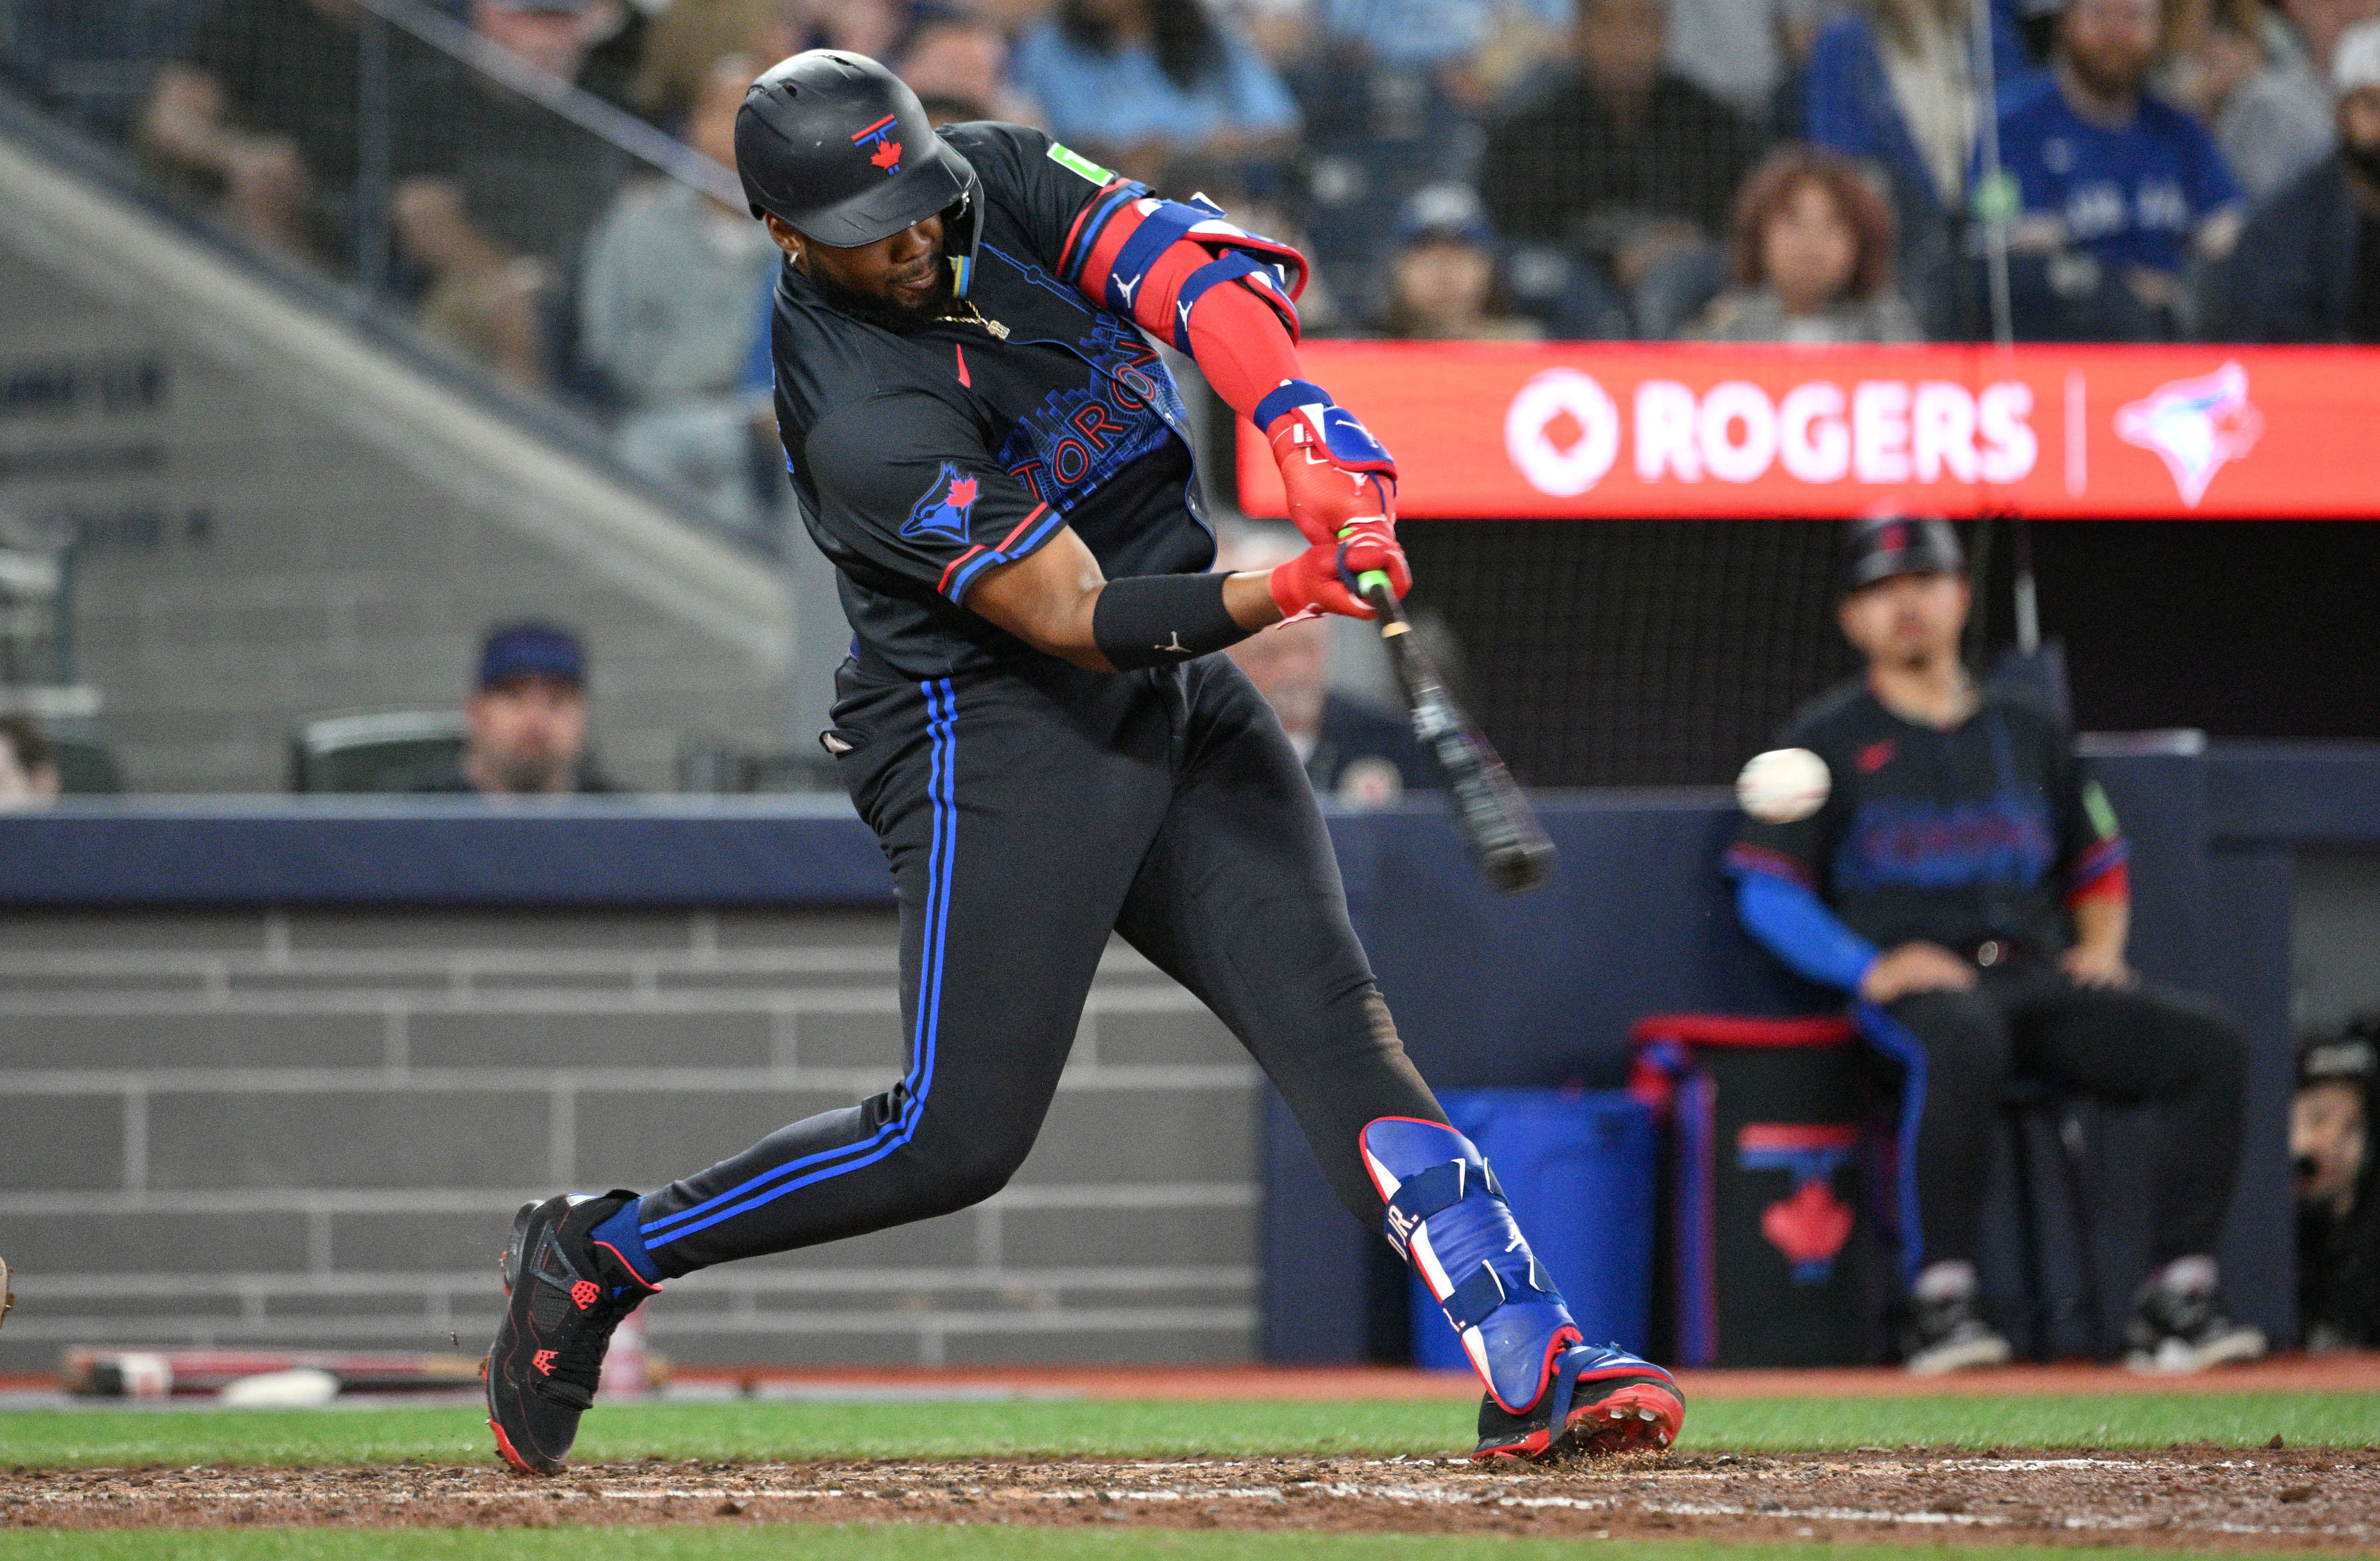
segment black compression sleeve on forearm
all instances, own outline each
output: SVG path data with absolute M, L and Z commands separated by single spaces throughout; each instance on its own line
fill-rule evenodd
M 1094 608 L 1093 631 L 1097 647 L 1120 672 L 1174 663 L 1234 645 L 1253 633 L 1236 623 L 1224 605 L 1225 573 L 1126 577 L 1106 583 Z

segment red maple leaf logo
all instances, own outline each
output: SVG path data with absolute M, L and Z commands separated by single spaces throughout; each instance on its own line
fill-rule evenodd
M 1764 1211 L 1761 1222 L 1762 1234 L 1791 1262 L 1797 1265 L 1831 1260 L 1840 1252 L 1852 1233 L 1855 1217 L 1853 1210 L 1836 1197 L 1824 1177 L 1804 1180 L 1791 1198 L 1769 1204 Z
M 903 150 L 902 143 L 889 139 L 880 140 L 870 159 L 873 164 L 880 168 L 891 169 L 897 165 Z
M 971 506 L 978 497 L 978 486 L 977 479 L 969 478 L 953 479 L 947 502 L 951 507 L 963 511 Z

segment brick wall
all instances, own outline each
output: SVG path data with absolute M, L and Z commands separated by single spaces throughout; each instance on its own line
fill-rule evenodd
M 0 1370 L 45 1370 L 68 1343 L 412 1348 L 483 1348 L 501 1299 L 492 1262 L 518 1203 L 561 1189 L 646 1188 L 738 1150 L 784 1121 L 878 1092 L 902 1070 L 893 920 L 888 913 L 0 913 L 0 1252 L 17 1268 L 20 1307 L 0 1337 Z M 1240 1361 L 1256 1351 L 1257 1071 L 1227 1034 L 1184 991 L 1119 944 L 1104 962 L 1039 1146 L 1009 1187 L 984 1205 L 942 1219 L 674 1280 L 650 1315 L 654 1346 L 684 1362 L 860 1363 Z

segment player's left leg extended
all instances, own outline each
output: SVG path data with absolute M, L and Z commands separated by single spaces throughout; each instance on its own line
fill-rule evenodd
M 964 1208 L 995 1193 L 1028 1154 L 1056 1088 L 1118 911 L 1172 796 L 1168 700 L 1148 675 L 1107 676 L 1055 666 L 919 684 L 845 669 L 835 720 L 857 744 L 841 761 L 857 804 L 888 852 L 900 908 L 903 1027 L 908 1067 L 897 1083 L 863 1102 L 799 1119 L 702 1170 L 646 1192 L 553 1198 L 522 1210 L 505 1265 L 509 1300 L 488 1363 L 489 1411 L 504 1457 L 526 1471 L 558 1470 L 594 1394 L 613 1325 L 666 1280 L 718 1264 L 844 1239 Z
M 1169 812 L 1116 925 L 1123 936 L 1205 1001 L 1245 1044 L 1285 1097 L 1340 1199 L 1413 1265 L 1445 1309 L 1486 1388 L 1475 1458 L 1534 1458 L 1669 1445 L 1682 1425 L 1682 1398 L 1668 1373 L 1628 1352 L 1585 1344 L 1562 1300 L 1535 1260 L 1479 1151 L 1452 1128 L 1405 1055 L 1351 924 L 1330 841 L 1294 753 L 1269 709 L 1231 663 L 1215 656 L 1184 668 L 1182 768 Z

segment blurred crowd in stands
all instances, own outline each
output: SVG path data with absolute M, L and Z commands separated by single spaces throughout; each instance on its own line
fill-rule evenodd
M 1988 236 L 2004 236 L 2017 340 L 2380 341 L 2380 0 L 437 0 L 447 23 L 724 163 L 744 85 L 786 53 L 828 44 L 882 57 L 915 85 L 937 120 L 1021 119 L 1170 194 L 1203 193 L 1317 260 L 1305 321 L 1313 334 L 1819 342 L 1989 339 Z M 426 331 L 516 383 L 573 398 L 606 417 L 628 463 L 704 497 L 723 522 L 758 529 L 783 500 L 767 427 L 765 300 L 779 257 L 739 205 L 668 178 L 409 28 L 369 25 L 413 0 L 21 0 L 0 46 L 9 74 L 53 106 L 113 80 L 115 102 L 83 113 L 259 245 L 346 275 L 369 217 L 385 225 L 388 275 Z M 386 115 L 363 101 L 366 36 L 385 40 Z

